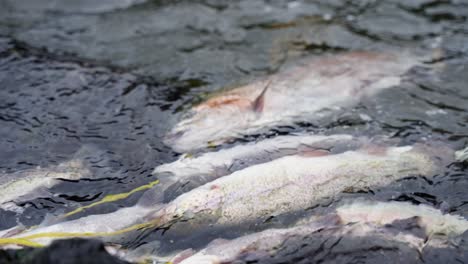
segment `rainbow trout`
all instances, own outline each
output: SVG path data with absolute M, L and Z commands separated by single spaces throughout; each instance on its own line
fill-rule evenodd
M 89 144 L 80 147 L 73 155 L 71 159 L 57 165 L 41 168 L 41 167 L 10 173 L 0 173 L 0 208 L 20 212 L 22 209 L 15 204 L 41 197 L 50 197 L 50 188 L 59 183 L 61 179 L 70 180 L 78 180 L 82 178 L 96 178 L 102 176 L 97 174 L 93 171 L 93 167 L 98 159 L 100 165 L 102 164 L 107 165 L 108 157 L 104 151 L 93 145 Z
M 267 162 L 285 156 L 312 151 L 318 149 L 327 150 L 333 153 L 339 153 L 351 149 L 355 149 L 371 141 L 365 138 L 359 138 L 348 135 L 333 135 L 329 136 L 298 134 L 299 135 L 280 136 L 233 147 L 228 149 L 222 149 L 218 151 L 200 154 L 199 156 L 185 155 L 171 163 L 161 165 L 155 168 L 153 174 L 157 175 L 160 181 L 147 195 L 152 195 L 151 203 L 167 201 L 178 196 L 182 193 L 223 176 L 227 175 L 250 166 Z
M 176 151 L 184 152 L 222 143 L 231 139 L 260 132 L 265 129 L 281 125 L 291 125 L 297 122 L 312 121 L 324 116 L 331 110 L 354 105 L 362 98 L 366 96 L 371 96 L 383 89 L 400 85 L 403 74 L 416 65 L 421 65 L 421 58 L 412 55 L 404 52 L 399 53 L 381 52 L 346 52 L 333 55 L 326 55 L 305 60 L 299 65 L 285 69 L 276 74 L 215 96 L 192 108 L 173 128 L 166 136 L 165 143 Z
M 156 227 L 180 221 L 198 222 L 201 226 L 191 225 L 192 231 L 208 226 L 234 226 L 268 218 L 274 215 L 301 211 L 326 197 L 334 197 L 350 187 L 361 188 L 384 186 L 409 175 L 419 175 L 432 176 L 454 159 L 454 150 L 442 147 L 433 147 L 417 144 L 413 146 L 391 147 L 372 147 L 331 155 L 321 150 L 282 157 L 272 161 L 248 167 L 205 184 L 181 195 L 167 204 L 156 204 L 152 207 L 128 208 L 128 212 L 117 212 L 104 216 L 94 216 L 40 228 L 15 236 L 15 238 L 25 238 L 47 244 L 55 237 L 40 236 L 36 238 L 30 235 L 58 232 L 108 232 L 116 231 L 114 226 L 105 227 L 106 218 L 118 222 L 115 226 L 122 227 L 127 226 L 137 219 L 139 224 L 149 222 Z
M 231 240 L 215 239 L 203 249 L 197 252 L 190 250 L 183 251 L 172 258 L 171 263 L 189 264 L 202 263 L 211 264 L 228 263 L 241 259 L 262 259 L 273 255 L 287 243 L 290 244 L 299 241 L 298 246 L 303 244 L 305 238 L 313 237 L 317 231 L 326 232 L 328 236 L 342 237 L 347 236 L 371 237 L 374 242 L 379 239 L 401 242 L 416 250 L 421 251 L 426 242 L 426 238 L 436 233 L 451 236 L 462 235 L 468 228 L 468 221 L 459 215 L 444 214 L 438 210 L 426 205 L 415 205 L 404 202 L 372 202 L 363 200 L 352 202 L 339 207 L 333 213 L 320 217 L 312 217 L 293 227 L 277 229 L 270 229 L 244 236 Z M 413 219 L 424 231 L 423 237 L 418 237 L 405 230 L 398 230 L 398 222 Z M 397 230 L 392 232 L 389 228 L 394 226 Z
M 325 197 L 333 197 L 350 187 L 363 188 L 387 185 L 398 179 L 411 175 L 419 175 L 432 176 L 437 173 L 444 163 L 453 160 L 453 150 L 439 148 L 435 149 L 428 146 L 414 145 L 415 146 L 366 148 L 356 151 L 348 151 L 340 154 L 319 156 L 315 155 L 295 155 L 283 157 L 269 162 L 252 166 L 215 180 L 181 195 L 148 217 L 163 225 L 176 219 L 190 220 L 194 218 L 204 222 L 202 219 L 210 219 L 211 225 L 227 225 L 231 226 L 262 219 L 275 215 L 292 212 L 302 211 Z
M 275 255 L 285 247 L 299 251 L 308 244 L 305 242 L 311 240 L 334 241 L 337 243 L 348 240 L 355 241 L 358 245 L 352 246 L 348 245 L 347 248 L 351 253 L 353 247 L 357 247 L 356 252 L 374 247 L 387 246 L 391 245 L 393 251 L 402 250 L 409 248 L 415 252 L 414 256 L 417 257 L 417 253 L 424 243 L 424 239 L 418 237 L 412 234 L 402 232 L 400 233 L 389 227 L 384 227 L 366 223 L 357 223 L 345 226 L 335 226 L 331 223 L 326 224 L 322 223 L 313 222 L 309 224 L 285 229 L 271 229 L 249 235 L 232 240 L 217 239 L 198 252 L 190 256 L 191 251 L 187 250 L 172 259 L 169 263 L 176 264 L 211 264 L 234 263 L 247 263 L 262 260 L 267 260 Z M 389 256 L 388 261 L 395 261 L 394 256 Z M 320 246 L 312 249 L 320 250 Z M 359 243 L 362 240 L 367 243 Z
M 21 208 L 17 207 L 15 204 L 19 202 L 31 200 L 40 197 L 46 197 L 50 196 L 49 189 L 60 181 L 58 179 L 64 179 L 75 180 L 84 177 L 89 177 L 91 173 L 83 164 L 80 160 L 72 160 L 56 166 L 45 168 L 40 168 L 32 169 L 6 174 L 0 174 L 0 207 L 6 210 L 21 211 Z
M 461 216 L 449 214 L 443 214 L 441 211 L 426 205 L 414 205 L 409 203 L 397 202 L 380 202 L 360 201 L 343 205 L 337 208 L 336 211 L 341 220 L 344 224 L 356 222 L 368 222 L 380 225 L 386 225 L 398 220 L 417 217 L 418 224 L 425 229 L 428 236 L 436 233 L 451 236 L 459 235 L 468 230 L 468 221 Z
M 128 208 L 124 208 L 112 213 L 107 214 L 87 216 L 79 219 L 40 227 L 27 234 L 32 234 L 44 232 L 51 233 L 63 232 L 90 233 L 115 232 L 130 225 L 139 223 L 146 214 L 164 206 L 163 202 L 190 188 L 194 188 L 234 171 L 240 170 L 253 164 L 264 163 L 280 157 L 302 153 L 307 153 L 316 150 L 325 150 L 331 153 L 337 153 L 356 148 L 369 141 L 364 138 L 357 138 L 347 135 L 320 136 L 316 135 L 293 135 L 289 136 L 281 136 L 246 145 L 236 146 L 230 149 L 225 149 L 214 152 L 204 153 L 197 157 L 185 156 L 174 162 L 158 166 L 153 172 L 159 176 L 159 183 L 143 195 L 137 205 Z

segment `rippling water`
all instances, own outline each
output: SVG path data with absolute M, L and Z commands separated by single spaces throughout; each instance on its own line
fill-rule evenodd
M 18 219 L 26 225 L 35 225 L 41 222 L 47 214 L 58 215 L 99 200 L 108 194 L 121 193 L 155 180 L 151 172 L 155 166 L 175 159 L 178 155 L 162 144 L 162 137 L 186 108 L 202 99 L 207 93 L 246 82 L 256 77 L 275 72 L 281 67 L 305 56 L 349 50 L 366 50 L 405 49 L 424 54 L 437 53 L 434 60 L 425 62 L 427 67 L 417 67 L 408 72 L 403 83 L 398 88 L 386 90 L 375 97 L 368 98 L 350 110 L 339 111 L 330 118 L 313 124 L 299 124 L 293 127 L 280 127 L 271 131 L 268 136 L 304 130 L 319 132 L 342 132 L 371 135 L 387 135 L 402 139 L 402 143 L 442 141 L 458 149 L 468 144 L 468 2 L 463 0 L 441 1 L 428 0 L 408 1 L 259 1 L 123 1 L 116 5 L 114 1 L 79 1 L 65 5 L 59 1 L 26 1 L 0 0 L 0 105 L 0 172 L 11 173 L 40 166 L 46 168 L 70 159 L 84 146 L 94 149 L 85 157 L 96 177 L 75 181 L 63 181 L 51 189 L 53 197 L 36 199 L 19 205 L 26 209 Z M 463 165 L 450 165 L 444 174 L 433 178 L 409 177 L 379 189 L 350 191 L 341 197 L 365 196 L 372 199 L 407 201 L 426 204 L 468 217 L 468 173 Z M 141 193 L 136 193 L 125 200 L 94 207 L 76 216 L 114 211 L 120 207 L 135 204 Z M 16 225 L 15 214 L 0 210 L 0 230 Z M 147 238 L 129 236 L 126 243 L 131 246 L 138 245 Z M 201 244 L 220 234 L 211 232 L 200 237 Z M 312 210 L 318 210 L 336 202 L 330 199 Z M 433 255 L 457 258 L 461 255 L 437 252 Z M 293 254 L 297 262 L 308 255 L 299 251 Z M 233 228 L 223 233 L 226 237 L 235 236 L 238 232 Z M 278 261 L 292 261 L 289 255 L 278 254 Z M 274 220 L 257 229 L 275 226 Z M 252 140 L 256 135 L 233 143 Z M 166 235 L 169 241 L 172 236 L 170 230 Z M 428 262 L 438 258 L 423 258 Z

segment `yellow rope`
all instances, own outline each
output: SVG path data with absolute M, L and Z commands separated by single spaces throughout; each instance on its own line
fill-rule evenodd
M 43 247 L 43 245 L 39 243 L 34 242 L 26 239 L 20 238 L 0 238 L 0 245 L 7 245 L 12 244 L 30 247 Z
M 138 224 L 122 229 L 114 231 L 108 232 L 86 232 L 82 233 L 66 232 L 53 232 L 39 233 L 25 236 L 17 238 L 6 238 L 0 239 L 0 245 L 4 245 L 13 244 L 31 247 L 41 247 L 45 246 L 31 240 L 42 238 L 59 238 L 82 237 L 97 237 L 112 236 L 121 234 L 140 229 L 147 228 L 154 226 L 158 223 L 154 220 L 149 222 Z
M 86 232 L 82 233 L 64 232 L 58 232 L 40 233 L 22 237 L 16 238 L 0 238 L 0 245 L 16 244 L 17 245 L 32 247 L 41 247 L 45 246 L 32 240 L 40 238 L 57 238 L 80 237 L 97 237 L 118 235 L 135 230 L 150 227 L 155 225 L 155 221 L 145 222 L 147 223 L 137 224 L 120 230 L 109 232 Z M 60 217 L 65 218 L 83 211 L 86 209 L 102 204 L 116 201 L 124 199 L 137 192 L 149 189 L 159 183 L 159 180 L 156 180 L 145 185 L 140 186 L 128 192 L 124 193 L 114 194 L 108 195 L 99 201 L 76 209 Z
M 140 186 L 128 192 L 124 193 L 114 194 L 108 195 L 103 198 L 99 201 L 82 207 L 80 207 L 68 213 L 64 214 L 61 218 L 65 218 L 78 213 L 95 206 L 106 203 L 113 202 L 124 199 L 137 192 L 149 189 L 159 183 L 159 179 L 149 183 L 145 185 Z

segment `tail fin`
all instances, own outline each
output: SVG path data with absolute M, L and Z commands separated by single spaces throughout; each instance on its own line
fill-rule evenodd
M 468 160 L 468 147 L 467 147 L 463 149 L 455 152 L 455 155 L 456 161 L 461 162 L 467 162 Z

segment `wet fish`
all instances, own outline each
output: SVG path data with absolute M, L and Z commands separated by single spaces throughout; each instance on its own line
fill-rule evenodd
M 12 173 L 0 173 L 0 208 L 17 212 L 21 212 L 22 208 L 17 206 L 16 204 L 37 198 L 50 196 L 50 188 L 60 182 L 60 179 L 73 180 L 77 180 L 83 178 L 96 178 L 109 173 L 108 165 L 109 159 L 108 154 L 92 144 L 88 144 L 80 147 L 69 160 L 57 165 L 42 168 L 42 167 L 20 171 Z M 94 167 L 105 167 L 107 171 L 101 170 L 97 174 Z
M 198 252 L 193 251 L 192 249 L 184 250 L 173 257 L 169 257 L 169 263 L 177 264 L 180 263 L 228 263 L 237 259 L 243 254 L 254 253 L 258 255 L 263 254 L 267 254 L 275 249 L 280 247 L 286 240 L 296 236 L 306 236 L 325 228 L 336 228 L 339 224 L 336 217 L 325 217 L 318 219 L 311 219 L 305 224 L 293 227 L 280 229 L 270 229 L 240 237 L 232 240 L 218 239 L 214 240 L 203 249 Z M 137 256 L 138 249 L 133 252 L 131 251 L 123 256 L 127 258 L 135 258 L 130 261 L 153 258 L 154 259 L 161 259 L 161 257 L 144 255 Z
M 209 264 L 228 263 L 243 258 L 257 259 L 275 254 L 277 250 L 296 239 L 304 244 L 304 237 L 312 237 L 316 231 L 327 229 L 336 231 L 328 233 L 331 235 L 341 237 L 345 235 L 364 236 L 372 237 L 372 240 L 380 239 L 397 241 L 402 242 L 419 251 L 423 248 L 427 236 L 437 233 L 441 233 L 452 236 L 461 235 L 468 229 L 468 221 L 461 216 L 448 214 L 443 215 L 441 211 L 426 205 L 415 205 L 404 202 L 374 202 L 362 200 L 364 201 L 355 201 L 338 207 L 335 212 L 323 217 L 313 217 L 300 222 L 306 222 L 294 227 L 279 229 L 270 229 L 231 240 L 216 239 L 203 249 L 195 253 L 189 249 L 180 253 L 172 259 L 172 263 L 188 264 L 203 263 Z M 395 223 L 410 219 L 415 219 L 419 226 L 423 228 L 425 233 L 422 238 L 406 230 L 397 230 L 393 231 L 388 227 L 395 227 Z
M 408 175 L 423 175 L 430 176 L 436 173 L 443 163 L 453 160 L 453 150 L 419 145 L 413 146 L 368 148 L 331 155 L 321 151 L 314 153 L 287 156 L 268 162 L 248 167 L 208 183 L 181 195 L 166 205 L 156 204 L 152 207 L 143 207 L 146 217 L 137 216 L 120 217 L 114 215 L 109 218 L 124 224 L 114 225 L 119 227 L 126 226 L 131 222 L 128 218 L 139 219 L 141 223 L 149 221 L 158 226 L 162 226 L 173 221 L 197 219 L 204 223 L 203 219 L 216 219 L 215 223 L 211 220 L 209 225 L 232 226 L 284 213 L 301 211 L 323 198 L 335 196 L 350 186 L 360 188 L 385 185 Z M 107 218 L 93 218 L 78 219 L 71 223 L 62 223 L 37 229 L 15 236 L 15 238 L 26 238 L 33 234 L 56 232 L 105 232 L 115 229 L 106 225 Z M 48 244 L 54 237 L 30 238 Z
M 53 167 L 32 169 L 6 174 L 0 174 L 0 207 L 6 210 L 10 210 L 17 211 L 21 209 L 16 206 L 17 203 L 34 199 L 43 196 L 47 197 L 50 196 L 49 189 L 60 181 L 58 179 L 67 179 L 72 180 L 79 179 L 83 177 L 89 177 L 91 173 L 84 165 L 82 161 L 73 159 L 75 160 L 68 161 Z
M 445 234 L 449 236 L 455 236 L 464 233 L 468 228 L 468 221 L 461 216 L 450 214 L 443 214 L 441 211 L 426 205 L 414 205 L 409 203 L 397 202 L 378 202 L 362 201 L 360 202 L 355 202 L 338 207 L 336 211 L 343 223 L 362 222 L 371 222 L 380 225 L 385 225 L 401 219 L 418 218 L 418 223 L 421 227 L 425 228 L 428 235 L 435 234 Z
M 158 211 L 151 215 L 148 219 L 155 219 L 162 224 L 170 222 L 176 219 L 211 219 L 210 223 L 214 225 L 240 225 L 244 223 L 268 218 L 273 215 L 304 210 L 322 198 L 335 196 L 350 187 L 361 188 L 386 185 L 396 180 L 409 175 L 421 175 L 432 176 L 442 167 L 440 157 L 453 160 L 453 150 L 434 149 L 420 145 L 411 146 L 380 148 L 375 149 L 369 148 L 356 151 L 348 151 L 341 154 L 309 157 L 311 156 L 296 155 L 283 157 L 270 162 L 252 166 L 215 180 L 186 193 L 181 195 Z
M 136 223 L 142 220 L 149 212 L 154 211 L 154 208 L 135 206 L 124 208 L 108 214 L 91 215 L 79 218 L 74 220 L 58 223 L 51 225 L 40 226 L 18 235 L 8 236 L 3 237 L 21 237 L 44 233 L 49 234 L 54 234 L 73 233 L 78 237 L 81 235 L 86 237 L 94 233 L 109 233 L 116 232 L 125 228 L 129 227 L 132 223 Z M 50 237 L 40 238 L 35 241 L 46 245 L 48 244 L 53 240 L 57 238 L 56 236 L 52 235 Z M 70 237 L 74 237 L 72 234 Z
M 351 149 L 355 149 L 364 144 L 368 144 L 370 140 L 363 138 L 359 138 L 348 135 L 333 135 L 329 136 L 298 134 L 299 135 L 279 136 L 257 142 L 253 142 L 243 145 L 239 145 L 228 149 L 224 149 L 214 152 L 204 153 L 198 156 L 184 155 L 176 161 L 171 163 L 161 165 L 155 168 L 153 174 L 158 175 L 160 182 L 150 191 L 154 197 L 150 202 L 165 201 L 169 201 L 168 196 L 174 198 L 182 193 L 190 190 L 203 184 L 247 167 L 258 164 L 267 162 L 284 156 L 307 152 L 317 149 L 329 150 L 332 153 L 339 153 Z M 166 197 L 155 198 L 158 194 Z
M 180 253 L 169 262 L 175 264 L 208 264 L 235 263 L 235 260 L 244 263 L 250 261 L 254 262 L 263 259 L 267 260 L 275 255 L 278 251 L 287 246 L 295 247 L 299 250 L 306 245 L 308 239 L 320 239 L 319 236 L 323 237 L 326 236 L 328 241 L 336 241 L 336 244 L 347 238 L 355 241 L 359 239 L 363 240 L 367 240 L 367 245 L 361 245 L 364 247 L 374 247 L 378 248 L 380 244 L 391 245 L 394 251 L 399 250 L 404 246 L 408 247 L 418 252 L 424 243 L 423 239 L 408 233 L 398 233 L 391 229 L 367 223 L 358 223 L 351 225 L 343 226 L 313 222 L 308 224 L 290 228 L 282 229 L 271 229 L 230 240 L 217 239 L 210 243 L 203 249 L 194 254 L 189 250 Z M 350 248 L 349 244 L 347 249 L 351 252 Z M 417 252 L 414 256 L 418 257 Z
M 301 153 L 306 154 L 318 149 L 332 152 L 341 152 L 347 149 L 352 149 L 369 142 L 364 138 L 357 138 L 347 135 L 320 136 L 316 135 L 294 135 L 292 136 L 281 136 L 270 139 L 266 139 L 259 142 L 202 154 L 198 157 L 183 157 L 172 163 L 162 165 L 156 168 L 154 173 L 160 176 L 160 183 L 144 194 L 137 205 L 128 208 L 124 208 L 109 214 L 93 215 L 71 221 L 63 222 L 52 225 L 45 225 L 27 234 L 58 232 L 83 232 L 90 233 L 113 232 L 125 227 L 141 222 L 142 216 L 163 206 L 163 197 L 158 197 L 166 191 L 173 197 L 178 191 L 175 186 L 184 186 L 184 191 L 188 182 L 194 182 L 192 186 L 201 185 L 229 173 L 232 170 L 239 170 L 246 166 L 259 163 L 263 163 L 279 157 Z M 45 243 L 50 243 L 48 239 L 44 239 Z
M 421 58 L 404 52 L 399 53 L 383 52 L 347 52 L 334 55 L 323 56 L 310 59 L 297 66 L 286 69 L 276 74 L 211 98 L 192 108 L 167 135 L 164 142 L 180 153 L 221 143 L 234 138 L 255 133 L 265 129 L 280 125 L 289 125 L 302 121 L 311 121 L 327 114 L 327 110 L 353 105 L 363 97 L 370 96 L 383 89 L 392 87 L 400 84 L 403 74 L 413 67 L 421 64 Z

